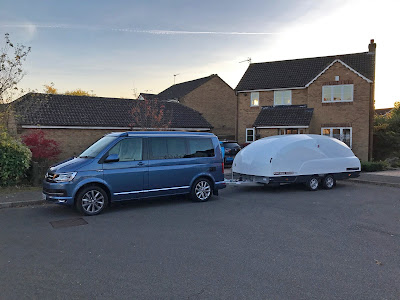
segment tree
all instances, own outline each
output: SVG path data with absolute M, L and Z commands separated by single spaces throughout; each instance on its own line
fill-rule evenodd
M 46 138 L 45 132 L 39 129 L 37 130 L 31 130 L 26 134 L 22 138 L 23 143 L 29 148 L 32 153 L 32 160 L 39 162 L 47 162 L 45 161 L 56 159 L 59 154 L 61 153 L 58 142 L 54 140 Z
M 67 91 L 63 94 L 68 95 L 85 96 L 97 96 L 93 93 L 88 93 L 90 92 L 86 91 L 83 90 L 79 88 L 71 91 Z
M 48 94 L 57 94 L 58 92 L 58 90 L 54 87 L 54 83 L 52 82 L 48 85 L 45 84 L 44 87 L 44 92 Z
M 31 50 L 31 48 L 23 45 L 12 43 L 7 32 L 5 35 L 5 46 L 2 48 L 0 48 L 0 104 L 6 103 L 10 101 L 14 91 L 18 90 L 17 85 L 22 79 L 25 74 L 22 68 L 23 63 Z
M 375 115 L 374 124 L 374 143 L 373 147 L 374 155 L 373 154 L 374 159 L 384 159 L 394 157 L 400 157 L 400 102 L 396 102 L 391 112 L 385 115 Z
M 14 94 L 16 93 L 18 89 L 17 84 L 21 81 L 25 74 L 22 68 L 23 63 L 32 48 L 21 45 L 12 43 L 7 32 L 5 35 L 5 45 L 0 50 L 0 132 L 7 130 L 9 119 L 11 115 L 11 108 L 8 104 L 12 99 Z
M 166 109 L 165 102 L 161 101 L 160 102 L 157 98 L 152 100 L 147 99 L 141 100 L 133 100 L 133 106 L 131 110 L 132 121 L 130 124 L 131 129 L 135 128 L 139 128 L 142 130 L 153 130 L 157 129 L 159 130 L 169 128 L 171 124 L 172 114 L 172 110 L 168 113 Z

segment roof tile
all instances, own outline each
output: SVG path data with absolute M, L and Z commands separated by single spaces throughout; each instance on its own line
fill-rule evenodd
M 314 108 L 307 108 L 307 105 L 282 105 L 280 106 L 264 106 L 261 110 L 254 123 L 254 127 L 287 126 L 309 126 L 313 113 Z
M 310 58 L 279 61 L 250 64 L 247 70 L 238 84 L 235 90 L 240 91 L 287 88 L 299 87 L 303 87 L 307 84 L 335 60 L 339 59 L 352 68 L 367 78 L 373 80 L 374 67 L 375 61 L 375 56 L 368 52 L 350 54 Z
M 134 123 L 131 112 L 134 105 L 144 106 L 146 102 L 133 99 L 109 98 L 52 94 L 29 93 L 12 102 L 16 112 L 17 122 L 21 125 L 63 126 L 116 127 L 130 127 L 130 123 L 134 127 L 141 127 Z M 200 113 L 193 109 L 178 103 L 163 101 L 158 103 L 165 106 L 164 115 L 165 122 L 169 123 L 169 128 L 213 128 Z

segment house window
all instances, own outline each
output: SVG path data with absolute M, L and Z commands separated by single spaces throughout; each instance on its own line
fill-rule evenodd
M 259 106 L 259 92 L 251 92 L 251 106 Z
M 323 86 L 322 89 L 322 102 L 349 102 L 353 101 L 353 91 L 354 85 L 352 84 L 346 84 L 348 85 L 343 85 Z
M 274 91 L 274 105 L 291 105 L 292 103 L 292 91 L 290 90 L 284 90 L 282 91 Z
M 321 134 L 324 135 L 328 136 L 333 137 L 340 140 L 346 144 L 351 148 L 352 146 L 352 128 L 350 127 L 333 127 L 329 128 L 323 127 L 325 128 L 321 128 Z
M 247 128 L 246 131 L 246 143 L 250 143 L 254 141 L 255 139 L 255 129 L 253 128 Z
M 305 129 L 301 128 L 282 128 L 281 130 L 280 128 L 278 133 L 279 135 L 294 134 L 303 134 L 305 133 Z

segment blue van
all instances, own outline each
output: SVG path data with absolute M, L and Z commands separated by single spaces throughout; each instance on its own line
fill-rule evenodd
M 87 149 L 78 157 L 62 162 L 50 167 L 43 182 L 43 198 L 56 203 L 74 206 L 82 213 L 86 215 L 96 215 L 103 211 L 106 206 L 112 202 L 152 197 L 166 196 L 180 194 L 189 194 L 193 200 L 203 202 L 207 201 L 211 198 L 212 194 L 217 195 L 219 189 L 225 188 L 224 177 L 224 165 L 220 145 L 217 137 L 211 133 L 185 132 L 162 132 L 135 132 L 113 133 L 106 135 Z

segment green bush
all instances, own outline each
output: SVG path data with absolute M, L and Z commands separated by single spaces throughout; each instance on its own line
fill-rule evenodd
M 27 147 L 17 140 L 8 135 L 6 132 L 0 132 L 0 185 L 7 185 L 16 184 L 24 176 L 26 171 L 29 167 L 31 158 L 31 152 L 28 147 Z
M 387 170 L 389 168 L 389 164 L 387 162 L 383 161 L 373 161 L 369 162 L 368 161 L 364 162 L 361 162 L 361 170 L 367 172 L 371 172 Z

